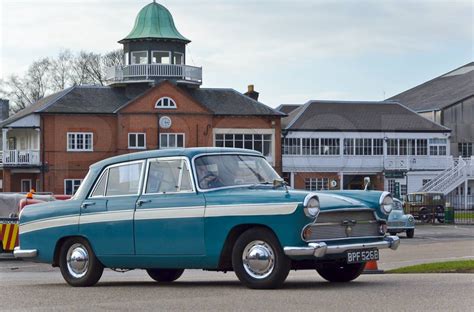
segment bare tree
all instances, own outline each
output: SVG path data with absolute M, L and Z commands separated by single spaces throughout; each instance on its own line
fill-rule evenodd
M 61 51 L 56 58 L 43 58 L 33 62 L 23 76 L 13 75 L 4 80 L 0 80 L 0 96 L 8 98 L 12 104 L 12 111 L 16 112 L 34 103 L 48 94 L 59 91 L 72 86 L 90 84 L 106 85 L 106 68 L 109 67 L 122 65 L 123 55 L 123 51 L 119 49 L 110 52 L 103 55 L 91 52 L 81 51 L 75 54 L 68 50 Z
M 74 57 L 69 49 L 61 51 L 56 59 L 52 59 L 51 62 L 50 70 L 51 88 L 55 91 L 59 91 L 64 89 L 71 85 L 73 80 L 72 75 L 72 69 Z
M 6 81 L 2 81 L 0 85 L 0 92 L 5 97 L 11 100 L 12 104 L 11 109 L 13 113 L 23 109 L 44 97 L 49 90 L 49 80 L 48 75 L 50 64 L 49 58 L 44 58 L 37 61 L 33 62 L 28 69 L 26 75 L 22 78 L 16 75 L 10 76 Z

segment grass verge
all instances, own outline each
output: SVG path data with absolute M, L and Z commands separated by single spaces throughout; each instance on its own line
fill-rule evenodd
M 454 261 L 434 263 L 423 264 L 411 266 L 404 267 L 396 269 L 384 271 L 387 273 L 474 273 L 474 260 L 461 260 L 459 261 Z

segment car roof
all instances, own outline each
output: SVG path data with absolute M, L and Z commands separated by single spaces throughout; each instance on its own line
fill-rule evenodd
M 91 165 L 91 169 L 92 168 L 102 167 L 117 163 L 139 160 L 150 158 L 163 157 L 184 156 L 190 159 L 198 155 L 203 154 L 248 154 L 258 156 L 263 156 L 260 152 L 253 150 L 233 148 L 200 147 L 196 148 L 183 148 L 171 149 L 151 150 L 140 152 L 132 153 L 116 156 L 102 160 Z

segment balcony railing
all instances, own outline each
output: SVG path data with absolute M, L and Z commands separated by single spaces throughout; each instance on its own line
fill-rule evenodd
M 283 171 L 287 172 L 291 171 L 308 172 L 316 171 L 329 172 L 336 172 L 340 171 L 349 172 L 373 172 L 398 170 L 402 171 L 425 170 L 437 170 L 442 171 L 451 166 L 453 162 L 452 156 L 378 156 L 371 155 L 365 156 L 348 156 L 336 155 L 332 156 L 324 155 L 325 156 L 315 155 L 310 156 L 304 155 L 282 155 Z
M 131 65 L 110 67 L 106 69 L 106 80 L 110 82 L 117 82 L 139 80 L 152 80 L 160 78 L 172 78 L 195 83 L 200 84 L 202 83 L 202 67 L 197 67 L 185 65 L 167 64 L 135 64 Z
M 8 150 L 1 152 L 1 159 L 4 166 L 13 165 L 40 165 L 40 150 Z

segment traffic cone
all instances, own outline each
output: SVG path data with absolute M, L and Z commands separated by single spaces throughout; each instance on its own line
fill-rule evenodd
M 366 274 L 383 274 L 384 272 L 383 270 L 379 270 L 378 267 L 377 262 L 376 260 L 373 260 L 366 262 L 365 267 L 363 273 Z

